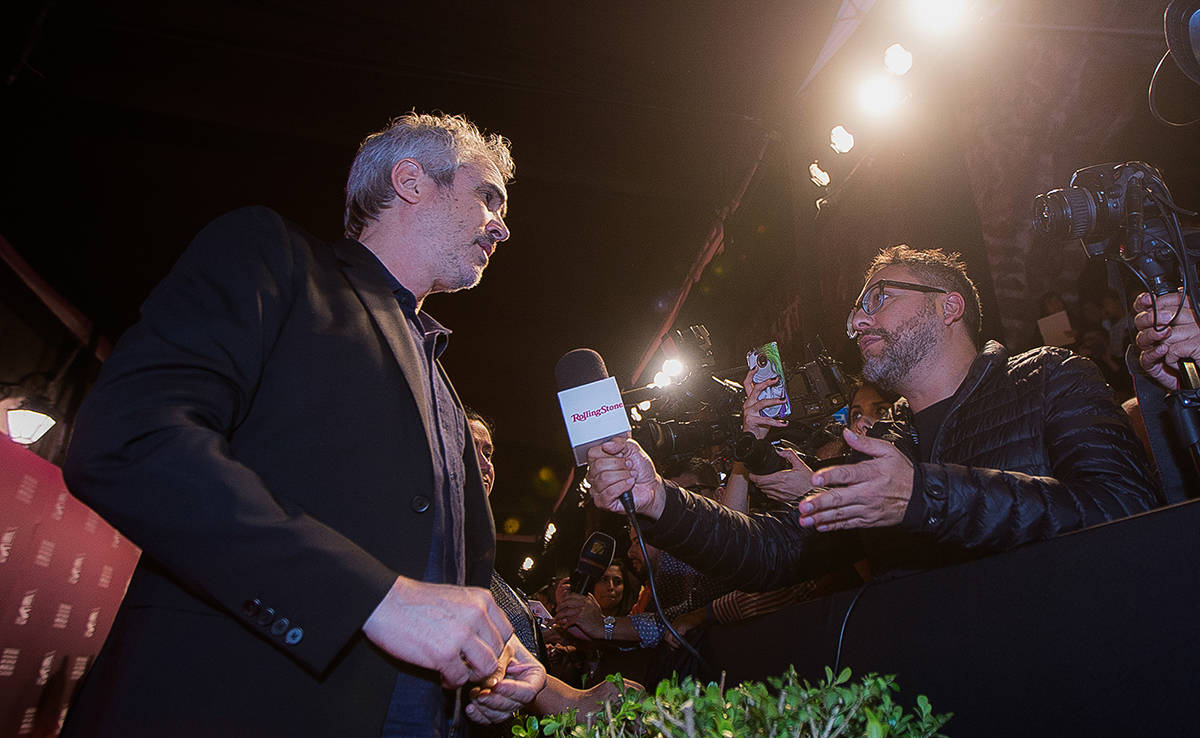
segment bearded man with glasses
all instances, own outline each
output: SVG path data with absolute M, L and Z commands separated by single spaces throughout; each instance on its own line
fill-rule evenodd
M 866 556 L 874 575 L 920 570 L 951 564 L 1148 510 L 1162 501 L 1143 450 L 1095 365 L 1065 349 L 1046 346 L 1014 357 L 993 340 L 980 347 L 982 316 L 977 292 L 958 255 L 898 246 L 882 250 L 868 269 L 865 284 L 848 317 L 847 334 L 859 343 L 866 379 L 905 398 L 893 412 L 899 422 L 877 424 L 867 438 L 846 430 L 845 439 L 864 461 L 812 471 L 790 453 L 791 469 L 751 480 L 799 499 L 796 510 L 745 517 L 663 481 L 644 452 L 632 440 L 613 440 L 589 452 L 591 493 L 598 506 L 619 512 L 619 494 L 632 489 L 646 539 L 711 576 L 730 579 L 745 591 L 772 589 L 817 576 Z

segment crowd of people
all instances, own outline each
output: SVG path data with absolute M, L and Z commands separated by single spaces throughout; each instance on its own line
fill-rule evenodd
M 678 647 L 709 623 L 728 623 L 872 578 L 892 577 L 961 562 L 1151 509 L 1163 501 L 1152 467 L 1097 362 L 1059 346 L 1014 353 L 982 336 L 980 298 L 958 255 L 899 246 L 884 248 L 867 268 L 862 290 L 850 304 L 846 330 L 863 355 L 863 380 L 852 395 L 843 437 L 817 451 L 830 465 L 784 449 L 785 470 L 760 476 L 735 463 L 721 473 L 704 457 L 662 472 L 634 440 L 618 437 L 589 450 L 587 478 L 596 507 L 621 514 L 620 494 L 631 492 L 642 531 L 587 592 L 543 592 L 549 620 L 494 571 L 495 530 L 487 499 L 497 476 L 492 462 L 493 428 L 479 415 L 466 412 L 439 361 L 450 333 L 422 308 L 427 295 L 473 287 L 508 234 L 506 192 L 514 167 L 505 139 L 484 134 L 462 117 L 409 114 L 362 142 L 346 188 L 345 239 L 323 244 L 270 210 L 254 207 L 221 217 L 204 229 L 145 305 L 142 320 L 120 341 L 80 413 L 64 472 L 70 488 L 145 551 L 111 634 L 69 714 L 63 735 L 465 735 L 470 724 L 502 724 L 516 711 L 598 710 L 616 691 L 601 678 L 624 658 L 641 657 L 647 681 L 682 665 Z M 1179 386 L 1178 360 L 1200 356 L 1195 316 L 1176 296 L 1142 297 L 1133 321 L 1144 372 L 1167 388 Z M 763 414 L 773 403 L 748 374 L 743 428 L 760 439 L 788 421 Z M 658 586 L 657 606 L 642 585 L 651 571 Z M 750 505 L 752 487 L 771 499 L 768 507 Z

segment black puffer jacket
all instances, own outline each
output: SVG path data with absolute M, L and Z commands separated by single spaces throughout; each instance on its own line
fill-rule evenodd
M 658 521 L 643 523 L 646 539 L 714 577 L 729 578 L 743 590 L 766 590 L 821 574 L 866 555 L 875 573 L 912 571 L 950 564 L 1148 510 L 1162 502 L 1143 449 L 1093 363 L 1066 350 L 1047 346 L 1010 358 L 1001 344 L 989 342 L 974 361 L 935 438 L 919 440 L 931 444 L 930 463 L 916 463 L 913 497 L 901 524 L 895 528 L 821 533 L 799 527 L 796 511 L 744 516 L 668 484 L 666 508 Z

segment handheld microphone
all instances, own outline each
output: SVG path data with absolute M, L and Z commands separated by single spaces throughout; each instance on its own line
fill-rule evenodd
M 559 390 L 558 396 L 577 464 L 581 465 L 586 462 L 588 449 L 618 436 L 630 437 L 631 427 L 615 378 L 609 377 L 604 361 L 598 353 L 591 349 L 581 348 L 567 352 L 556 364 L 555 375 Z M 634 515 L 634 505 L 631 490 L 621 494 L 622 505 L 630 516 Z
M 570 578 L 571 592 L 587 595 L 598 581 L 602 578 L 606 570 L 610 566 L 614 555 L 616 544 L 613 537 L 601 531 L 596 531 L 591 534 L 580 551 L 579 559 L 576 568 Z
M 585 463 L 588 448 L 618 436 L 630 436 L 631 428 L 615 378 L 609 378 L 603 359 L 592 349 L 576 349 L 564 355 L 557 364 L 555 371 L 561 405 L 577 464 Z M 622 493 L 620 499 L 638 539 L 644 561 L 650 561 L 635 511 L 632 490 Z M 713 670 L 694 647 L 664 618 L 665 627 L 698 661 L 708 672 Z M 662 612 L 652 566 L 647 566 L 648 581 L 656 611 Z M 585 556 L 596 537 L 602 535 L 615 545 L 610 536 L 597 532 L 589 539 L 580 555 L 580 569 L 585 565 Z M 597 579 L 611 562 L 611 550 L 607 559 L 588 559 L 588 563 L 603 560 L 605 565 L 598 569 Z M 582 592 L 576 586 L 577 569 L 571 580 L 572 592 Z M 592 584 L 584 580 L 579 584 L 590 591 Z

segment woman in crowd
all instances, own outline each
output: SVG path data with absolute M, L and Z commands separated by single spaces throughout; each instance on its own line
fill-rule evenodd
M 621 617 L 629 613 L 637 599 L 640 585 L 629 564 L 622 559 L 614 559 L 601 578 L 592 588 L 591 593 L 605 616 Z
M 545 686 L 527 707 L 531 713 L 540 715 L 559 713 L 575 707 L 581 716 L 601 711 L 605 703 L 617 696 L 617 687 L 604 680 L 585 690 L 577 689 L 548 674 Z M 508 617 L 518 637 L 529 651 L 546 663 L 546 650 L 541 638 L 539 626 L 528 606 L 527 599 L 505 582 L 497 572 L 493 571 L 491 586 L 493 598 Z M 495 468 L 493 464 L 493 433 L 491 423 L 477 412 L 467 407 L 466 414 L 486 492 L 490 497 L 495 481 Z M 627 685 L 642 689 L 639 684 L 626 680 Z

